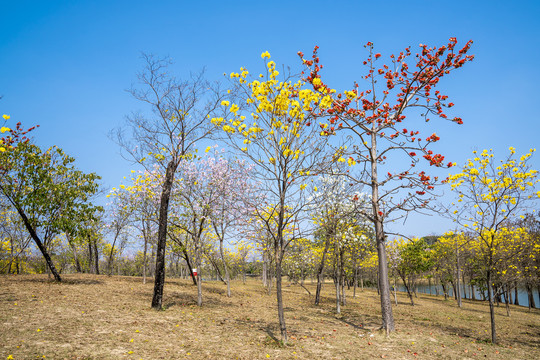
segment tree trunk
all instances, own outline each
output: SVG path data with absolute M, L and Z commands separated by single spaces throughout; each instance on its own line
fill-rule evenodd
M 284 308 L 282 296 L 282 278 L 281 259 L 276 256 L 276 290 L 278 310 L 278 314 L 279 322 L 280 326 L 281 338 L 284 344 L 287 344 L 288 339 L 287 336 L 286 326 L 284 314 Z
M 197 267 L 197 303 L 200 308 L 202 305 L 202 277 L 201 273 L 202 267 L 201 269 L 202 259 L 201 250 L 199 245 L 200 243 L 200 238 L 195 238 L 194 240 L 193 238 L 195 245 L 195 263 Z
M 148 240 L 150 231 L 150 223 L 149 219 L 146 219 L 146 227 L 143 219 L 143 234 L 144 240 L 143 261 L 143 284 L 146 284 L 146 280 L 147 260 Z
M 330 243 L 331 234 L 326 234 L 325 242 L 325 246 L 322 255 L 321 263 L 319 265 L 317 273 L 317 285 L 315 297 L 315 305 L 319 305 L 320 303 L 320 295 L 323 283 L 323 274 L 325 265 L 326 257 L 326 256 Z
M 263 254 L 263 264 L 262 275 L 262 279 L 263 287 L 267 288 L 268 275 L 267 256 L 266 251 L 264 251 Z
M 165 278 L 165 254 L 166 246 L 167 226 L 169 202 L 175 173 L 177 166 L 173 160 L 170 161 L 167 167 L 165 179 L 163 186 L 160 203 L 158 236 L 156 258 L 155 280 L 152 303 L 151 307 L 160 311 L 162 307 L 162 301 Z
M 398 305 L 397 294 L 397 288 L 396 279 L 394 278 L 393 292 L 394 296 L 395 303 L 396 307 Z
M 227 265 L 225 260 L 223 246 L 223 240 L 224 239 L 220 238 L 220 254 L 222 262 L 224 267 L 225 275 L 225 279 L 227 286 L 227 296 L 230 297 L 231 297 L 230 281 L 230 277 Z
M 71 236 L 67 232 L 66 234 L 66 238 L 71 249 L 73 253 L 75 264 L 77 274 L 78 273 L 82 273 L 82 270 L 78 255 L 75 244 L 73 244 Z
M 535 300 L 533 295 L 531 283 L 526 283 L 526 289 L 528 297 L 529 310 L 532 308 L 536 308 Z
M 465 280 L 465 273 L 466 272 L 462 271 L 462 282 L 463 294 L 463 298 L 465 299 L 469 298 L 467 296 L 467 288 Z
M 32 226 L 25 213 L 17 205 L 16 209 L 21 217 L 26 228 L 29 232 L 32 238 L 38 247 L 42 254 L 48 266 L 56 281 L 61 282 L 62 280 L 54 265 L 54 264 L 49 254 Z
M 505 289 L 505 294 L 504 292 L 505 298 L 505 302 L 507 314 L 508 317 L 510 317 L 510 306 L 509 308 L 510 300 L 509 296 L 510 294 L 510 289 L 508 284 L 506 284 Z
M 93 271 L 93 248 L 90 236 L 88 239 L 88 273 L 94 272 Z
M 354 271 L 355 271 L 354 275 L 353 290 L 353 298 L 357 297 L 356 296 L 356 289 L 358 285 L 358 268 L 356 266 L 356 258 L 355 260 Z
M 7 265 L 7 272 L 5 273 L 9 274 L 11 273 L 13 264 L 14 256 L 14 243 L 13 238 L 10 238 L 10 259 L 8 264 Z
M 109 256 L 109 258 L 107 264 L 107 271 L 109 276 L 112 275 L 112 271 L 114 258 L 114 254 L 115 244 L 119 235 L 119 232 L 117 232 L 114 237 L 113 242 L 111 246 L 111 250 Z
M 197 268 L 197 277 L 196 275 L 197 283 L 197 304 L 200 308 L 202 305 L 202 277 L 200 271 L 202 270 L 199 268 Z
M 411 302 L 412 307 L 413 306 L 415 305 L 414 302 L 413 296 L 411 288 L 411 284 L 410 284 L 406 281 L 406 277 L 403 275 L 401 277 L 407 292 L 409 298 Z
M 267 283 L 267 291 L 268 295 L 271 295 L 273 282 L 274 276 L 274 274 L 275 270 L 271 267 L 273 266 L 269 266 L 267 270 L 267 276 L 268 274 Z M 272 263 L 268 264 L 271 265 L 271 264 Z
M 197 285 L 197 279 L 194 275 L 193 272 L 193 268 L 190 261 L 189 255 L 186 248 L 182 242 L 179 238 L 175 238 L 175 240 L 180 246 L 181 247 L 184 259 L 189 270 L 190 275 L 194 285 Z
M 386 331 L 387 334 L 395 330 L 394 320 L 391 303 L 388 275 L 388 269 L 386 251 L 382 222 L 376 221 L 375 224 L 376 233 L 377 249 L 379 260 L 378 272 L 379 276 L 378 282 L 378 286 L 380 290 L 380 298 L 382 317 L 382 326 Z
M 521 305 L 519 304 L 518 289 L 518 284 L 517 282 L 518 281 L 514 282 L 514 305 Z
M 495 344 L 498 342 L 497 337 L 495 325 L 495 319 L 494 300 L 492 282 L 491 272 L 492 271 L 488 270 L 487 275 L 488 295 L 489 307 L 490 311 L 491 333 L 492 343 Z
M 156 245 L 158 244 L 151 244 L 151 251 L 149 259 L 149 276 L 154 277 L 155 275 L 155 261 L 156 255 L 155 257 L 156 251 L 155 253 Z
M 340 278 L 341 296 L 341 302 L 343 306 L 346 306 L 345 284 L 346 278 L 345 280 L 344 260 L 344 249 L 342 249 L 340 255 L 340 273 L 339 280 Z
M 340 290 L 340 284 L 339 277 L 336 276 L 335 280 L 334 281 L 335 285 L 336 297 L 336 313 L 340 314 L 341 312 Z
M 94 260 L 94 268 L 93 270 L 94 274 L 99 275 L 99 255 L 97 245 L 97 239 L 95 238 L 91 240 L 94 248 L 93 250 Z
M 460 275 L 461 277 L 460 271 L 459 252 L 459 248 L 456 244 L 456 272 L 457 270 L 456 279 L 456 283 L 455 292 L 457 300 L 458 307 L 461 308 L 462 306 L 461 292 L 460 283 Z
M 448 299 L 448 295 L 447 290 L 445 284 L 441 282 L 441 286 L 443 290 L 444 295 L 444 299 L 446 300 Z

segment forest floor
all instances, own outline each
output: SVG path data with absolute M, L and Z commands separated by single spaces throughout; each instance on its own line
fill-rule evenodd
M 414 308 L 403 293 L 398 295 L 399 305 L 393 307 L 397 330 L 388 336 L 378 329 L 381 323 L 379 298 L 375 290 L 358 290 L 354 299 L 350 290 L 341 314 L 336 314 L 332 283 L 325 284 L 321 306 L 313 306 L 314 297 L 298 285 L 284 286 L 285 315 L 290 342 L 281 346 L 275 295 L 268 295 L 259 281 L 251 280 L 245 285 L 240 281 L 232 283 L 232 298 L 226 297 L 226 285 L 216 282 L 203 283 L 203 307 L 196 306 L 197 290 L 189 280 L 169 279 L 165 286 L 163 312 L 150 309 L 153 287 L 153 281 L 143 284 L 141 278 L 85 275 L 65 275 L 62 283 L 50 282 L 45 275 L 19 275 L 15 276 L 0 276 L 0 359 L 160 359 L 370 359 L 375 358 L 398 359 L 540 359 L 540 311 L 511 305 L 511 316 L 507 317 L 504 305 L 496 308 L 496 322 L 500 344 L 490 344 L 489 310 L 485 302 L 465 300 L 461 310 L 453 299 L 419 294 Z M 306 286 L 313 294 L 316 286 L 307 281 Z

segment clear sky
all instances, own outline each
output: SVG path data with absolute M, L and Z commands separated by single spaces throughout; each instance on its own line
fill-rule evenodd
M 499 157 L 505 156 L 509 146 L 515 146 L 519 154 L 539 145 L 540 115 L 536 108 L 540 101 L 540 1 L 534 1 L 292 1 L 96 1 L 0 1 L 0 102 L 0 114 L 10 114 L 13 122 L 20 121 L 27 127 L 38 124 L 42 127 L 34 132 L 35 141 L 44 146 L 57 145 L 76 158 L 78 166 L 86 172 L 94 171 L 102 176 L 104 185 L 111 187 L 118 185 L 132 167 L 120 157 L 118 147 L 106 137 L 110 130 L 122 124 L 127 114 L 145 108 L 124 91 L 136 81 L 136 74 L 142 67 L 141 52 L 173 57 L 175 71 L 180 77 L 205 67 L 208 79 L 220 80 L 224 72 L 237 71 L 242 65 L 255 70 L 261 69 L 261 52 L 268 50 L 276 63 L 299 69 L 298 51 L 308 53 L 318 44 L 328 83 L 338 90 L 345 90 L 364 73 L 361 63 L 366 54 L 362 44 L 373 41 L 377 51 L 387 56 L 411 45 L 414 53 L 421 42 L 433 47 L 445 44 L 454 35 L 462 45 L 471 38 L 474 42 L 471 52 L 476 56 L 475 60 L 443 80 L 439 87 L 456 105 L 448 115 L 463 117 L 464 125 L 460 126 L 433 121 L 433 130 L 442 138 L 439 147 L 447 159 L 462 165 L 474 149 L 492 148 Z M 400 229 L 411 236 L 440 233 L 452 227 L 451 222 L 434 217 L 414 216 Z M 540 169 L 540 153 L 533 160 L 535 169 Z

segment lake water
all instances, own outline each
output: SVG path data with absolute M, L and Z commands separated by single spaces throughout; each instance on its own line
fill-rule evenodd
M 526 289 L 522 288 L 518 288 L 518 295 L 519 305 L 527 307 L 529 306 L 527 293 Z M 431 285 L 431 295 L 437 295 L 436 289 L 438 288 L 438 294 L 443 297 L 444 295 L 441 285 Z M 417 290 L 419 293 L 430 294 L 430 287 L 427 285 L 418 285 Z M 533 287 L 533 295 L 536 307 L 540 307 L 540 301 L 537 289 Z M 469 299 L 471 298 L 470 293 L 470 287 L 467 287 L 466 296 L 463 293 L 463 287 L 461 287 L 462 291 L 461 297 Z M 483 299 L 481 293 L 475 287 L 475 295 L 477 300 Z M 450 297 L 454 297 L 453 288 L 452 286 L 449 286 L 448 292 Z M 406 292 L 405 286 L 398 284 L 398 291 Z M 513 289 L 511 292 L 512 301 L 515 294 Z M 505 300 L 503 295 L 503 297 L 503 303 Z M 486 299 L 487 297 L 487 290 L 486 292 Z

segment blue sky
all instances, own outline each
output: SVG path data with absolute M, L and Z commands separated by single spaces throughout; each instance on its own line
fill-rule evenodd
M 238 71 L 240 65 L 255 70 L 261 68 L 260 52 L 268 50 L 276 62 L 299 70 L 298 51 L 308 53 L 318 44 L 328 83 L 343 91 L 362 75 L 361 62 L 366 54 L 362 44 L 373 41 L 377 51 L 387 56 L 409 46 L 415 51 L 420 43 L 439 47 L 454 35 L 462 45 L 471 38 L 474 42 L 471 52 L 476 56 L 474 61 L 443 80 L 439 87 L 456 105 L 450 115 L 463 117 L 464 125 L 458 126 L 433 121 L 433 130 L 441 136 L 440 149 L 448 159 L 462 164 L 474 149 L 492 148 L 499 157 L 506 155 L 508 146 L 515 146 L 519 154 L 537 146 L 540 118 L 535 106 L 540 98 L 540 73 L 538 69 L 540 54 L 540 3 L 536 1 L 384 1 L 260 1 L 51 1 L 0 1 L 0 102 L 0 113 L 10 114 L 14 122 L 20 121 L 27 127 L 37 124 L 41 126 L 34 134 L 36 141 L 43 146 L 58 145 L 75 158 L 81 170 L 100 173 L 106 186 L 117 186 L 132 167 L 120 157 L 118 147 L 106 137 L 110 130 L 122 124 L 127 114 L 145 108 L 125 91 L 136 79 L 136 74 L 142 67 L 141 52 L 173 57 L 174 70 L 181 77 L 205 67 L 208 79 L 219 80 L 224 72 Z M 402 228 L 406 234 L 422 235 L 441 232 L 453 226 L 440 218 L 413 216 Z M 540 170 L 540 158 L 536 156 L 533 162 L 535 168 Z

